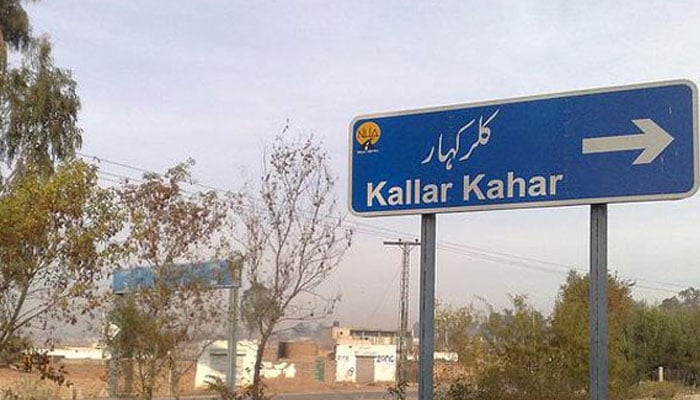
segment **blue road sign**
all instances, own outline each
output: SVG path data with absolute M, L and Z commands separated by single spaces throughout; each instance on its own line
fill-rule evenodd
M 196 284 L 210 289 L 221 288 L 239 287 L 239 283 L 233 279 L 230 262 L 226 260 L 218 260 L 200 263 L 188 264 L 172 264 L 158 273 L 151 267 L 139 266 L 124 270 L 118 270 L 114 272 L 112 286 L 115 294 L 123 294 L 153 288 L 157 279 L 171 287 L 181 287 Z
M 691 196 L 698 189 L 697 118 L 697 89 L 689 80 L 653 83 L 401 112 L 361 116 L 354 119 L 350 127 L 350 209 L 355 214 L 365 216 L 430 213 L 676 199 Z

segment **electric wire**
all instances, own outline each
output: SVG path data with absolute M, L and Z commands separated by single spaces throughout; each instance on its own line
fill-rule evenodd
M 394 286 L 397 279 L 401 271 L 401 267 L 400 265 L 393 277 L 390 281 L 386 286 L 380 300 L 375 307 L 372 312 L 366 320 L 366 324 L 374 322 L 374 318 L 379 309 L 383 306 L 389 292 L 392 286 Z M 366 326 L 371 326 L 370 324 Z

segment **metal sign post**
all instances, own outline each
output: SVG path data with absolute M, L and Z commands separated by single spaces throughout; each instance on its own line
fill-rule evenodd
M 239 293 L 241 287 L 242 275 L 242 263 L 241 259 L 233 259 L 230 264 L 232 279 L 231 286 L 229 290 L 229 327 L 227 349 L 227 372 L 226 379 L 227 385 L 231 393 L 235 398 L 236 386 L 237 348 L 237 337 Z
M 607 204 L 595 204 L 591 206 L 590 223 L 590 263 L 589 286 L 589 321 L 590 343 L 590 362 L 589 366 L 590 378 L 590 388 L 589 392 L 591 400 L 607 400 L 608 363 L 607 354 L 607 293 L 606 289 L 607 283 Z
M 434 326 L 435 278 L 436 240 L 436 214 L 424 214 L 421 218 L 421 237 L 420 282 L 419 345 L 419 367 L 418 380 L 419 400 L 433 400 Z
M 227 369 L 226 382 L 231 394 L 235 394 L 236 386 L 236 375 L 237 353 L 237 337 L 236 333 L 237 329 L 238 301 L 238 296 L 239 286 L 234 286 L 229 289 L 229 331 L 227 347 Z

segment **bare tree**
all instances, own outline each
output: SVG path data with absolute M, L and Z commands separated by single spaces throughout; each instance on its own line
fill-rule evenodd
M 259 340 L 253 379 L 253 397 L 257 400 L 262 398 L 261 366 L 264 349 L 270 337 L 282 323 L 323 318 L 329 314 L 338 298 L 325 298 L 315 290 L 338 265 L 343 254 L 350 247 L 352 231 L 344 226 L 345 214 L 338 210 L 334 189 L 335 179 L 330 170 L 328 156 L 312 135 L 298 140 L 286 140 L 280 134 L 275 141 L 270 154 L 264 157 L 264 170 L 257 189 L 248 188 L 236 197 L 236 214 L 240 220 L 243 231 L 241 236 L 248 288 L 244 293 L 241 306 L 244 322 Z

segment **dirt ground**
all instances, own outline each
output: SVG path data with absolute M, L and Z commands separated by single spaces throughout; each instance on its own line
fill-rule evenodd
M 52 383 L 40 380 L 36 374 L 30 374 L 6 367 L 0 367 L 0 389 L 11 389 L 14 393 L 34 394 L 37 398 L 58 399 L 91 399 L 108 397 L 107 368 L 103 361 L 69 361 L 64 363 L 67 373 L 67 379 L 72 384 L 68 387 L 58 387 Z M 322 383 L 291 379 L 271 379 L 265 381 L 267 394 L 284 393 L 339 392 L 366 391 L 384 391 L 393 383 L 377 383 L 365 385 L 342 383 Z M 210 392 L 193 389 L 193 378 L 189 378 L 189 382 L 183 382 L 183 395 L 205 394 Z M 167 395 L 167 392 L 161 392 L 160 395 Z

